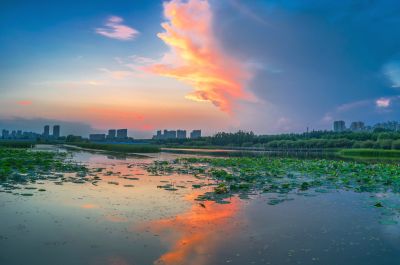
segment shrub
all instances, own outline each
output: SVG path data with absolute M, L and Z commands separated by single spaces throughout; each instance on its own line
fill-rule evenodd
M 378 143 L 380 148 L 385 149 L 391 149 L 392 147 L 392 140 L 388 140 L 384 139 L 386 140 L 379 140 Z
M 392 142 L 392 149 L 395 149 L 400 150 L 400 140 L 396 140 Z

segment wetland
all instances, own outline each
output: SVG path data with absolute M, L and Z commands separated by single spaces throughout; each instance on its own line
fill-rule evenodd
M 107 264 L 111 265 L 140 264 L 201 265 L 240 264 L 321 264 L 387 265 L 400 263 L 400 226 L 399 222 L 400 200 L 400 161 L 361 161 L 320 158 L 271 157 L 267 156 L 247 157 L 219 157 L 200 154 L 148 153 L 144 155 L 132 155 L 67 149 L 56 146 L 38 146 L 34 148 L 0 148 L 0 264 Z

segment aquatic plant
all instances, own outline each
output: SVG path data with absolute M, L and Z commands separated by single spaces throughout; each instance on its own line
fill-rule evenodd
M 67 153 L 45 152 L 32 151 L 28 149 L 20 149 L 0 148 L 0 183 L 7 181 L 20 182 L 33 181 L 37 179 L 42 179 L 49 175 L 61 172 L 86 172 L 86 168 L 66 159 L 69 157 Z M 62 177 L 56 175 L 57 178 Z
M 330 189 L 343 189 L 358 192 L 400 192 L 400 165 L 395 163 L 365 163 L 350 161 L 319 159 L 306 159 L 259 157 L 219 158 L 195 158 L 181 158 L 170 162 L 164 161 L 159 161 L 147 166 L 147 170 L 158 175 L 170 174 L 174 172 L 206 177 L 212 179 L 216 182 L 214 190 L 201 196 L 201 200 L 207 199 L 220 201 L 225 197 L 237 194 L 245 194 L 253 192 L 261 192 L 283 194 L 294 193 L 316 192 L 320 193 Z

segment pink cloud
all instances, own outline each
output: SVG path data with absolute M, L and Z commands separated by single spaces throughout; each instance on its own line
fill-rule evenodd
M 376 106 L 381 108 L 385 108 L 390 106 L 391 102 L 391 99 L 389 98 L 380 98 L 376 100 Z
M 32 101 L 28 100 L 19 100 L 21 101 L 17 101 L 17 104 L 21 106 L 27 106 L 32 105 Z
M 230 56 L 219 47 L 218 42 L 213 32 L 212 27 L 213 22 L 211 9 L 207 0 L 191 0 L 187 1 L 177 0 L 173 0 L 164 4 L 164 14 L 167 20 L 162 26 L 165 31 L 157 36 L 164 41 L 170 48 L 170 52 L 164 55 L 162 62 L 152 64 L 146 69 L 152 73 L 174 78 L 190 85 L 195 89 L 187 98 L 199 101 L 207 101 L 211 102 L 221 110 L 230 113 L 236 100 L 250 99 L 251 95 L 244 90 L 244 84 L 251 77 L 243 63 Z
M 110 16 L 105 25 L 107 27 L 103 28 L 96 28 L 96 33 L 106 37 L 121 40 L 130 40 L 135 38 L 139 33 L 136 29 L 130 27 L 123 24 L 123 19 L 120 17 L 114 16 Z

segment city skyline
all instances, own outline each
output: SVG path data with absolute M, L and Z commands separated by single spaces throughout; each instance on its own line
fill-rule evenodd
M 24 123 L 27 130 L 36 130 L 43 122 L 61 124 L 67 134 L 80 134 L 99 133 L 111 127 L 126 128 L 140 138 L 151 137 L 157 128 L 201 128 L 206 136 L 221 131 L 247 130 L 260 134 L 303 132 L 308 128 L 318 130 L 330 130 L 334 120 L 363 120 L 369 124 L 396 119 L 400 114 L 400 41 L 398 12 L 400 7 L 390 0 L 353 3 L 342 1 L 265 1 L 209 0 L 133 1 L 105 2 L 98 6 L 95 1 L 42 1 L 34 2 L 25 0 L 17 3 L 10 1 L 4 3 L 0 12 L 0 54 L 2 58 L 0 77 L 0 127 L 16 127 Z
M 168 129 L 158 130 L 150 137 L 141 137 L 132 133 L 130 133 L 128 129 L 107 129 L 107 134 L 103 131 L 91 131 L 87 134 L 67 133 L 62 133 L 61 126 L 57 124 L 52 126 L 53 130 L 51 134 L 50 125 L 44 125 L 41 132 L 35 131 L 27 131 L 20 128 L 15 129 L 3 128 L 0 127 L 1 133 L 0 139 L 57 139 L 61 137 L 72 136 L 77 136 L 84 139 L 88 139 L 94 141 L 107 141 L 112 142 L 117 141 L 148 139 L 158 140 L 179 139 L 196 139 L 205 136 L 215 136 L 213 135 L 203 135 L 202 130 L 200 129 L 193 129 L 188 131 L 184 129 L 176 129 L 170 130 Z M 343 120 L 335 120 L 332 124 L 331 128 L 326 130 L 309 130 L 308 126 L 306 130 L 298 133 L 299 134 L 309 133 L 311 131 L 317 131 L 326 132 L 330 131 L 339 133 L 342 132 L 372 132 L 376 129 L 383 129 L 389 131 L 400 131 L 400 121 L 384 121 L 373 124 L 367 124 L 363 121 L 358 120 L 350 122 L 350 126 Z M 258 134 L 261 135 L 269 135 L 267 134 Z

